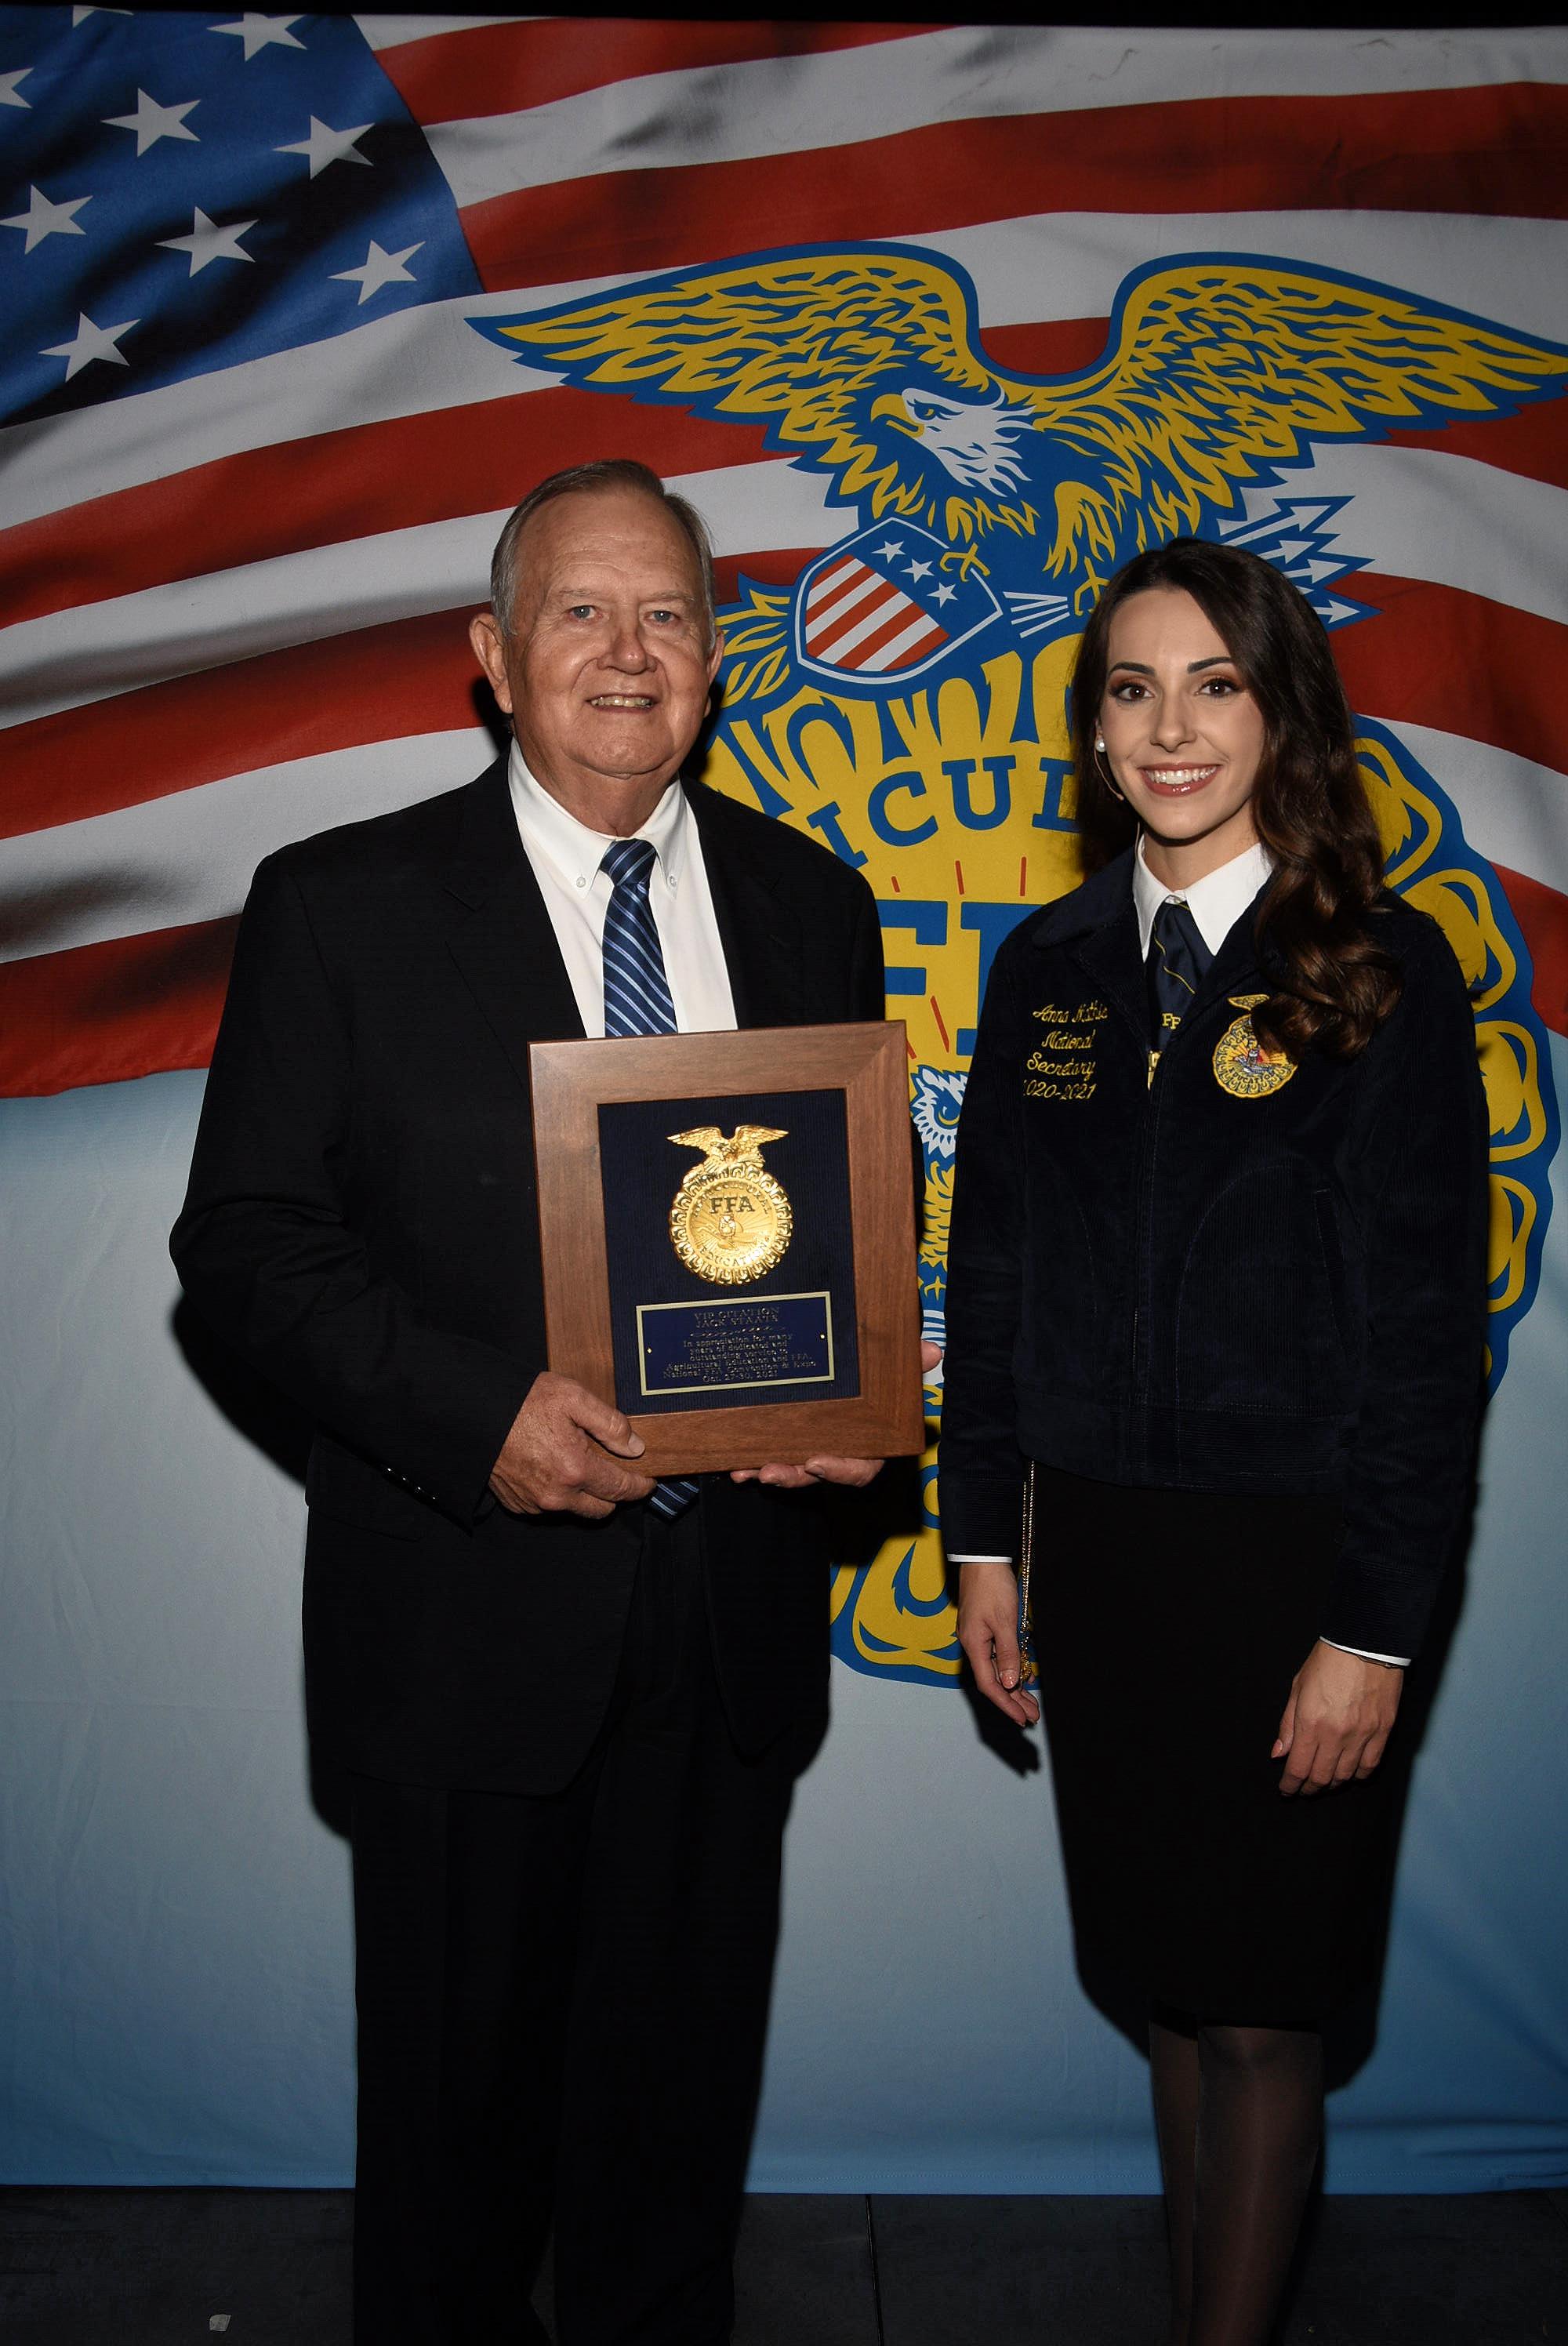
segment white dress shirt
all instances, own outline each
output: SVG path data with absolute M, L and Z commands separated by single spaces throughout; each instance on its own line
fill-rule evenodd
M 1151 873 L 1145 860 L 1145 840 L 1141 833 L 1135 848 L 1133 874 L 1133 895 L 1138 922 L 1140 954 L 1146 962 L 1155 918 L 1161 905 L 1171 897 L 1186 903 L 1211 957 L 1216 956 L 1231 929 L 1250 907 L 1274 867 L 1267 848 L 1257 842 L 1202 879 L 1181 890 L 1170 889 Z
M 614 884 L 600 864 L 615 835 L 595 832 L 574 817 L 531 773 L 514 740 L 509 756 L 508 786 L 522 842 L 542 892 L 587 1037 L 604 1036 L 603 933 Z M 635 835 L 653 845 L 657 860 L 649 879 L 649 899 L 658 933 L 678 1032 L 734 1031 L 737 1024 L 733 997 L 696 822 L 680 781 L 670 782 L 653 812 Z
M 1140 954 L 1146 962 L 1156 916 L 1162 904 L 1172 897 L 1186 903 L 1211 956 L 1217 955 L 1230 931 L 1247 912 L 1273 869 L 1272 857 L 1259 842 L 1182 891 L 1170 889 L 1151 873 L 1145 860 L 1145 842 L 1141 833 L 1134 854 L 1133 893 L 1139 931 Z M 1405 1667 L 1408 1658 L 1373 1653 L 1321 1640 L 1368 1659 L 1395 1667 Z M 950 1557 L 956 1563 L 1013 1562 L 1012 1557 L 969 1555 Z

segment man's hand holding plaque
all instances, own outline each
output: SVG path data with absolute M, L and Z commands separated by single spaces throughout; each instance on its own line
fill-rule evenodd
M 569 1378 L 546 1371 L 535 1379 L 489 1477 L 491 1493 L 508 1512 L 524 1515 L 563 1511 L 594 1520 L 608 1516 L 616 1505 L 649 1496 L 655 1481 L 636 1467 L 646 1446 L 625 1415 Z

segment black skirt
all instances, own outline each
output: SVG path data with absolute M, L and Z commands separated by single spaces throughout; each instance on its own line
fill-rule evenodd
M 1281 1761 L 1269 1757 L 1293 1678 L 1315 1643 L 1342 1529 L 1338 1506 L 1320 1497 L 1241 1495 L 1104 1484 L 1037 1467 L 1031 1610 L 1074 1930 L 1084 1983 L 1220 2024 L 1311 2026 L 1366 1987 L 1377 1961 L 1392 1861 L 1393 1784 L 1385 1769 L 1332 1793 L 1281 1798 Z

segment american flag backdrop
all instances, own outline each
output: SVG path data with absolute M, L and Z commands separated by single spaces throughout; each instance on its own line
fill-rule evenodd
M 1564 1841 L 1562 1402 L 1568 1268 L 1558 1105 L 1568 1080 L 1568 32 L 1538 29 L 1229 31 L 137 11 L 0 6 L 0 1229 L 7 1341 L 0 1350 L 0 1821 L 8 1885 L 0 2173 L 21 2183 L 341 2186 L 352 2172 L 351 1950 L 343 1849 L 303 1796 L 298 1639 L 301 1445 L 178 1302 L 168 1255 L 238 918 L 256 862 L 286 842 L 466 782 L 494 754 L 465 636 L 504 515 L 549 469 L 605 454 L 641 457 L 694 499 L 715 531 L 728 647 L 705 776 L 857 864 L 877 893 L 926 1177 L 921 1306 L 941 1330 L 954 1133 L 989 957 L 1011 924 L 1077 876 L 1063 695 L 1083 614 L 1140 526 L 1240 539 L 1288 570 L 1331 625 L 1395 884 L 1441 920 L 1468 975 L 1492 1118 L 1492 1400 L 1458 1632 L 1415 1763 L 1375 2056 L 1330 2106 L 1329 2190 L 1514 2189 L 1564 2181 L 1568 1877 L 1542 1858 Z M 980 1744 L 962 1700 L 931 1454 L 881 1549 L 833 1573 L 834 1728 L 798 1803 L 754 2183 L 781 2191 L 1145 2192 L 1158 2188 L 1143 2065 L 1079 1995 L 1039 1780 Z M 983 1957 L 972 1990 L 952 1994 L 954 1922 Z
M 288 839 L 459 782 L 486 760 L 463 632 L 503 513 L 546 469 L 605 452 L 641 455 L 691 493 L 714 525 L 727 597 L 747 577 L 782 587 L 856 524 L 756 427 L 581 386 L 514 359 L 474 326 L 736 252 L 862 239 L 910 240 L 968 270 L 993 358 L 1040 376 L 1092 361 L 1124 278 L 1161 254 L 1225 248 L 1347 270 L 1558 343 L 1568 337 L 1563 218 L 1568 204 L 1568 37 L 1560 33 L 1213 33 L 826 24 L 138 12 L 64 5 L 0 11 L 0 271 L 4 271 L 4 882 L 0 883 L 0 1090 L 36 1094 L 206 1062 L 249 871 Z M 1356 705 L 1438 759 L 1471 842 L 1495 864 L 1532 958 L 1540 1017 L 1568 1032 L 1568 786 L 1561 679 L 1568 668 L 1568 399 L 1401 429 L 1320 459 L 1310 483 L 1350 498 L 1365 618 L 1338 640 Z

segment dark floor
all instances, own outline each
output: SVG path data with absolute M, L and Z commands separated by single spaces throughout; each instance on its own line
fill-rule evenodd
M 1149 2198 L 755 2197 L 748 2201 L 738 2267 L 739 2310 L 734 2346 L 1157 2346 L 1162 2333 L 1163 2255 L 1158 2203 Z M 350 2196 L 341 2191 L 0 2189 L 0 2335 L 9 2346 L 189 2346 L 220 2333 L 234 2346 L 347 2346 Z M 1319 2203 L 1282 2346 L 1568 2346 L 1568 2190 L 1443 2198 L 1339 2198 Z

